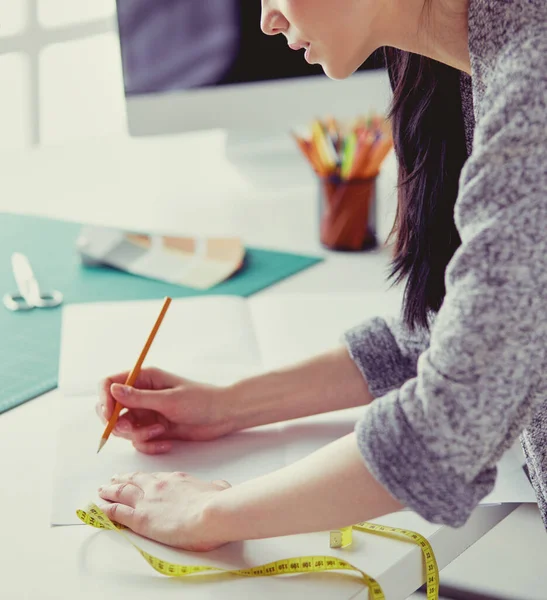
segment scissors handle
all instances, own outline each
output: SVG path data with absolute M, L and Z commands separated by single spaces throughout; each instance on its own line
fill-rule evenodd
M 52 308 L 61 304 L 63 300 L 62 294 L 56 290 L 46 293 L 42 292 L 36 279 L 29 261 L 25 255 L 18 252 L 14 252 L 11 259 L 13 272 L 19 292 L 11 294 L 6 294 L 3 299 L 4 305 L 10 310 L 15 311 L 30 310 L 34 308 Z
M 37 297 L 33 297 L 31 303 L 20 294 L 5 294 L 3 298 L 4 305 L 11 311 L 21 311 L 30 310 L 34 308 L 53 308 L 58 306 L 62 303 L 63 297 L 59 291 L 55 290 L 49 293 L 43 293 Z
M 60 291 L 55 290 L 47 292 L 41 292 L 39 297 L 37 299 L 33 299 L 34 306 L 38 308 L 53 308 L 59 306 L 63 300 L 63 296 Z
M 18 311 L 29 310 L 33 308 L 20 294 L 14 294 L 6 293 L 3 297 L 3 303 L 7 309 L 16 312 Z

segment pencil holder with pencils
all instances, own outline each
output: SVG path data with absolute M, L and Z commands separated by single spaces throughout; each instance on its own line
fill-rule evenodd
M 393 146 L 392 137 L 387 122 L 379 116 L 373 115 L 345 127 L 331 118 L 324 121 L 317 120 L 312 123 L 311 134 L 307 136 L 293 135 L 300 149 L 318 176 L 319 194 L 320 241 L 327 249 L 345 251 L 362 251 L 376 246 L 375 223 L 376 183 L 382 162 Z
M 349 251 L 360 251 L 376 247 L 374 220 L 376 177 L 343 180 L 336 176 L 319 177 L 319 228 L 321 244 L 330 250 Z

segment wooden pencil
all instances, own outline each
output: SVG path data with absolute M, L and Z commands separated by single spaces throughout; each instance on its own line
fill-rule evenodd
M 152 344 L 171 302 L 171 298 L 166 296 L 161 311 L 135 364 L 128 376 L 125 383 L 126 386 L 133 386 L 138 378 L 143 363 Z M 119 402 L 116 402 L 113 412 L 102 435 L 97 453 L 103 448 L 111 433 L 115 426 L 120 413 L 123 407 Z

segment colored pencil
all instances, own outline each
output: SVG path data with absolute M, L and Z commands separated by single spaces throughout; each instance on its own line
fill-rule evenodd
M 308 135 L 299 135 L 291 132 L 301 152 L 316 173 L 321 177 L 331 177 L 343 181 L 349 181 L 373 178 L 378 175 L 383 161 L 393 146 L 390 127 L 386 119 L 375 113 L 359 117 L 348 123 L 340 122 L 330 115 L 325 120 L 317 119 L 313 120 L 310 126 Z

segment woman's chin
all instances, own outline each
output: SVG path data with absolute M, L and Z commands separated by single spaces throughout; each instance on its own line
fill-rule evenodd
M 322 62 L 321 65 L 325 73 L 330 79 L 335 80 L 343 80 L 348 78 L 353 74 L 354 70 L 350 69 L 345 64 L 344 66 L 331 64 L 327 62 Z

